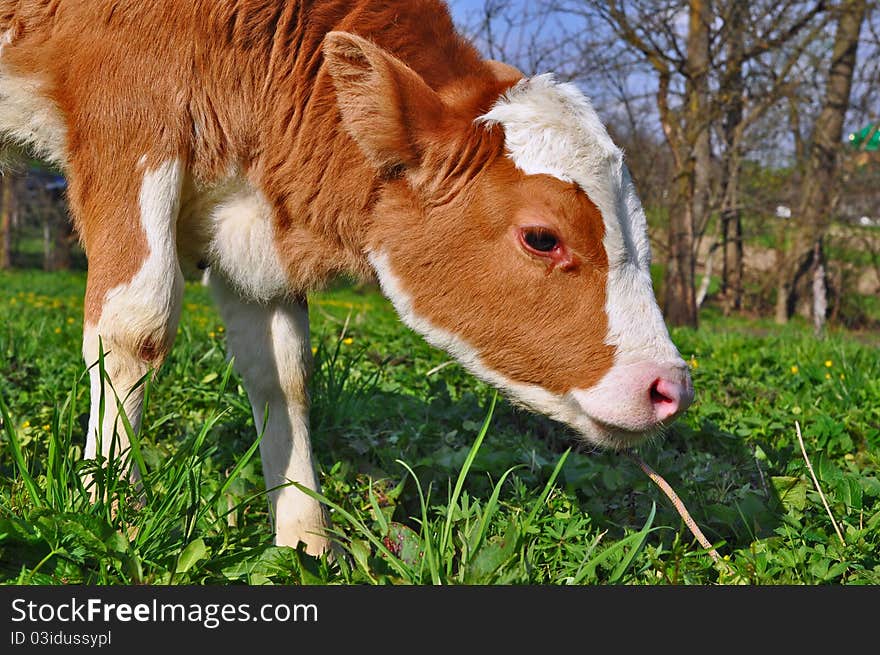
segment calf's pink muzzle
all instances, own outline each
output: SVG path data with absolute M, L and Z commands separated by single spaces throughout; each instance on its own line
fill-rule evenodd
M 610 428 L 633 433 L 647 432 L 670 422 L 690 406 L 694 398 L 694 390 L 686 364 L 681 360 L 670 362 L 642 362 L 614 366 L 598 384 L 591 388 L 575 390 L 571 394 L 582 410 L 593 420 Z

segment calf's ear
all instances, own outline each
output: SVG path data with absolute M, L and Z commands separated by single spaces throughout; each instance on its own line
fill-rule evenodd
M 414 168 L 418 166 L 426 146 L 429 142 L 431 128 L 439 123 L 443 110 L 443 101 L 418 74 L 401 61 L 369 40 L 347 32 L 334 31 L 327 34 L 324 40 L 323 51 L 326 68 L 334 84 L 343 127 L 357 143 L 369 161 L 382 170 L 403 166 Z
M 502 82 L 513 84 L 524 78 L 524 74 L 517 68 L 503 62 L 495 60 L 485 60 L 484 64 L 496 79 Z

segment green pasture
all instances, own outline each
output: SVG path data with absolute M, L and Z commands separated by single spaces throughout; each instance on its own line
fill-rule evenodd
M 245 393 L 226 359 L 224 329 L 204 287 L 188 282 L 181 326 L 171 358 L 148 385 L 148 401 L 135 455 L 146 467 L 143 491 L 116 480 L 113 462 L 105 469 L 81 461 L 88 409 L 88 383 L 79 348 L 84 274 L 0 273 L 0 582 L 18 584 L 740 584 L 880 584 L 880 334 L 832 332 L 819 341 L 799 322 L 784 328 L 704 313 L 700 330 L 673 330 L 672 337 L 691 366 L 697 394 L 695 405 L 662 437 L 638 449 L 642 458 L 669 481 L 723 559 L 717 564 L 692 536 L 669 501 L 628 457 L 589 448 L 558 424 L 515 408 L 403 326 L 376 288 L 342 285 L 309 298 L 317 370 L 313 379 L 313 442 L 340 550 L 330 561 L 272 545 L 255 428 Z M 96 474 L 100 497 L 93 503 L 79 481 L 85 468 Z M 799 423 L 815 483 L 796 436 Z

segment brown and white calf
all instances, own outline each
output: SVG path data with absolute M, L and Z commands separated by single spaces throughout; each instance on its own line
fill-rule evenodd
M 237 367 L 247 388 L 257 427 L 268 421 L 260 452 L 268 489 L 293 481 L 319 488 L 310 445 L 307 384 L 311 361 L 306 292 L 340 273 L 376 278 L 405 323 L 514 401 L 563 422 L 600 447 L 632 446 L 680 413 L 694 398 L 687 368 L 669 337 L 652 290 L 645 216 L 620 151 L 612 142 L 589 101 L 576 87 L 543 75 L 526 79 L 512 67 L 482 59 L 454 30 L 447 8 L 437 0 L 0 0 L 0 131 L 7 143 L 18 143 L 61 167 L 69 180 L 69 203 L 89 261 L 84 320 L 84 358 L 92 366 L 103 343 L 108 375 L 135 429 L 139 424 L 143 387 L 129 392 L 138 379 L 161 364 L 172 345 L 181 308 L 183 268 L 206 262 Z M 289 484 L 270 493 L 276 542 L 321 551 L 328 546 L 321 506 Z M 91 367 L 92 403 L 85 456 L 94 459 L 99 442 L 107 455 L 113 431 L 129 446 L 111 402 L 99 421 L 100 376 Z

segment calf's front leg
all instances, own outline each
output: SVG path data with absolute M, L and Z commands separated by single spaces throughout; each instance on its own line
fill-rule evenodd
M 72 176 L 71 201 L 82 227 L 82 235 L 89 261 L 85 308 L 83 355 L 90 374 L 90 415 L 84 455 L 86 459 L 121 457 L 124 465 L 118 470 L 137 482 L 141 473 L 128 457 L 130 448 L 129 438 L 119 411 L 120 405 L 135 434 L 139 430 L 144 392 L 141 380 L 149 371 L 158 369 L 171 348 L 179 319 L 184 280 L 177 259 L 175 232 L 183 170 L 178 159 L 170 159 L 154 166 L 131 162 L 118 161 L 114 164 L 122 176 L 117 182 L 120 188 L 107 188 L 95 182 L 84 191 L 79 176 Z M 98 492 L 89 474 L 83 480 L 93 495 Z M 93 170 L 109 170 L 108 162 L 91 162 Z
M 251 403 L 256 429 L 263 432 L 260 450 L 263 469 L 273 519 L 276 544 L 296 547 L 300 542 L 305 543 L 307 553 L 316 555 L 328 550 L 331 543 L 326 535 L 327 517 L 321 504 L 289 483 L 293 481 L 315 491 L 320 489 L 310 444 L 308 381 L 312 364 L 309 334 L 308 309 L 305 299 L 294 301 L 284 299 L 262 304 L 243 299 L 218 273 L 211 273 L 211 285 L 227 330 L 228 346 L 235 358 L 235 368 L 241 375 Z

